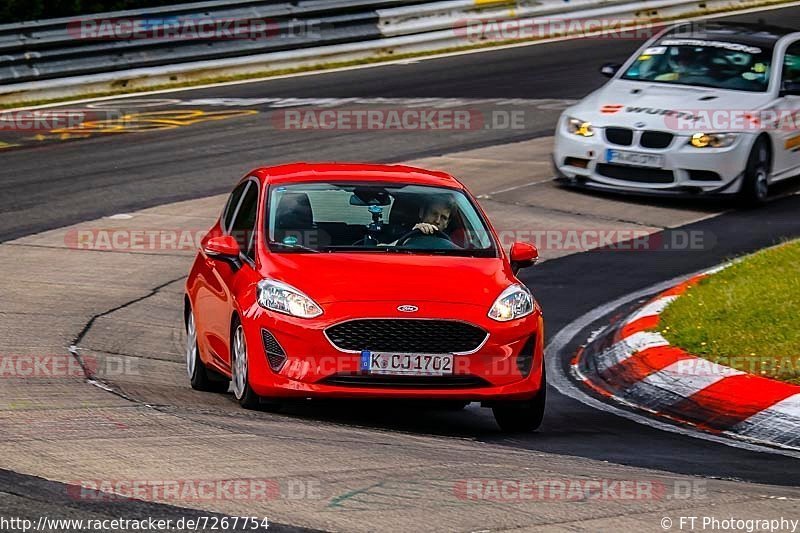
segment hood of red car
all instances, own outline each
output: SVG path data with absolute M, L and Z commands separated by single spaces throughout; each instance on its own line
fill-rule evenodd
M 269 263 L 264 265 L 262 274 L 292 285 L 319 303 L 351 301 L 395 301 L 401 304 L 413 305 L 417 302 L 431 301 L 479 305 L 489 307 L 504 289 L 515 282 L 505 267 L 502 259 L 444 256 L 413 255 L 372 253 L 302 253 L 270 254 Z

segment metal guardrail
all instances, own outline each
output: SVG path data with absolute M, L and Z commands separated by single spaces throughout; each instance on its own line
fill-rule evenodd
M 194 17 L 273 20 L 279 28 L 294 23 L 313 20 L 319 23 L 317 34 L 306 38 L 204 41 L 139 40 L 87 42 L 73 39 L 67 25 L 81 19 L 74 18 L 0 26 L 0 103 L 69 96 L 111 90 L 120 86 L 141 88 L 176 81 L 202 80 L 217 76 L 250 74 L 285 68 L 312 67 L 337 62 L 463 47 L 479 44 L 506 42 L 509 38 L 489 35 L 476 37 L 463 30 L 477 21 L 512 21 L 520 27 L 545 28 L 543 33 L 528 38 L 551 38 L 565 35 L 557 26 L 540 25 L 542 20 L 612 20 L 624 24 L 653 26 L 671 18 L 721 11 L 733 11 L 759 6 L 784 3 L 789 0 L 441 0 L 297 0 L 292 2 L 256 0 L 211 1 L 148 10 L 99 14 L 91 17 L 106 19 L 129 17 Z
M 361 42 L 381 37 L 376 9 L 384 7 L 414 4 L 411 0 L 313 0 L 277 3 L 261 0 L 235 0 L 176 5 L 147 10 L 126 11 L 0 26 L 0 84 L 8 84 L 198 61 L 219 59 L 348 42 Z M 231 23 L 253 21 L 268 21 L 271 38 L 250 38 L 246 35 L 227 39 L 195 39 L 133 38 L 125 40 L 100 40 L 82 39 L 76 36 L 82 23 L 137 19 L 147 23 L 148 29 L 155 34 L 180 18 L 181 24 L 208 21 L 226 21 Z M 290 29 L 304 22 L 314 24 L 314 33 L 305 35 L 289 35 Z

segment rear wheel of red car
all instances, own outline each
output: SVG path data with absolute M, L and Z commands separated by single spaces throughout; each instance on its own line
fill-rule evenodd
M 249 382 L 249 364 L 246 340 L 243 327 L 237 318 L 234 324 L 231 347 L 231 363 L 232 381 L 234 396 L 242 407 L 246 409 L 257 409 L 260 405 L 260 398 L 251 388 Z
M 537 430 L 541 425 L 544 415 L 546 400 L 546 377 L 543 368 L 542 380 L 540 389 L 533 399 L 521 401 L 512 401 L 496 404 L 493 408 L 493 413 L 496 421 L 503 432 L 514 433 L 531 432 Z
M 196 324 L 193 312 L 190 311 L 187 316 L 186 325 L 187 339 L 186 343 L 185 356 L 187 371 L 190 381 L 191 387 L 196 390 L 206 392 L 213 392 L 222 393 L 227 391 L 229 387 L 229 381 L 222 376 L 206 368 L 200 356 L 199 352 L 197 336 Z

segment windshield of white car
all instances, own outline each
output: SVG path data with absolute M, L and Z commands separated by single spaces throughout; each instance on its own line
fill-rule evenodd
M 765 92 L 768 88 L 771 71 L 772 49 L 739 43 L 696 39 L 666 39 L 643 51 L 623 75 L 621 79 L 685 85 L 754 92 Z
M 269 249 L 274 253 L 343 252 L 357 252 L 496 257 L 497 251 L 486 221 L 471 199 L 462 191 L 450 188 L 403 184 L 342 182 L 338 183 L 302 183 L 272 186 L 269 190 L 265 232 Z

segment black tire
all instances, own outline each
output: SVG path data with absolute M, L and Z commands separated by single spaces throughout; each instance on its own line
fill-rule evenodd
M 192 389 L 204 392 L 223 393 L 227 392 L 230 382 L 223 376 L 211 370 L 207 369 L 200 356 L 196 335 L 192 333 L 194 326 L 194 321 L 193 314 L 190 309 L 187 314 L 185 327 L 186 327 L 187 336 L 186 357 L 187 371 Z
M 768 200 L 768 181 L 771 164 L 771 155 L 770 146 L 766 139 L 763 138 L 756 141 L 748 160 L 739 194 L 740 201 L 744 206 L 751 207 L 755 207 L 763 205 Z
M 546 401 L 546 389 L 547 387 L 546 376 L 543 369 L 541 386 L 535 397 L 529 400 L 504 402 L 496 404 L 493 408 L 493 413 L 496 421 L 502 431 L 508 433 L 524 433 L 536 431 L 541 425 L 544 416 Z
M 239 319 L 235 316 L 231 329 L 230 355 L 231 359 L 231 366 L 233 389 L 235 399 L 239 402 L 240 406 L 246 409 L 255 410 L 260 409 L 261 405 L 261 398 L 254 392 L 249 383 L 249 360 L 247 350 L 246 340 L 244 336 L 243 328 Z M 244 356 L 244 361 L 241 365 L 238 359 L 239 356 Z M 239 373 L 244 373 L 240 380 Z

